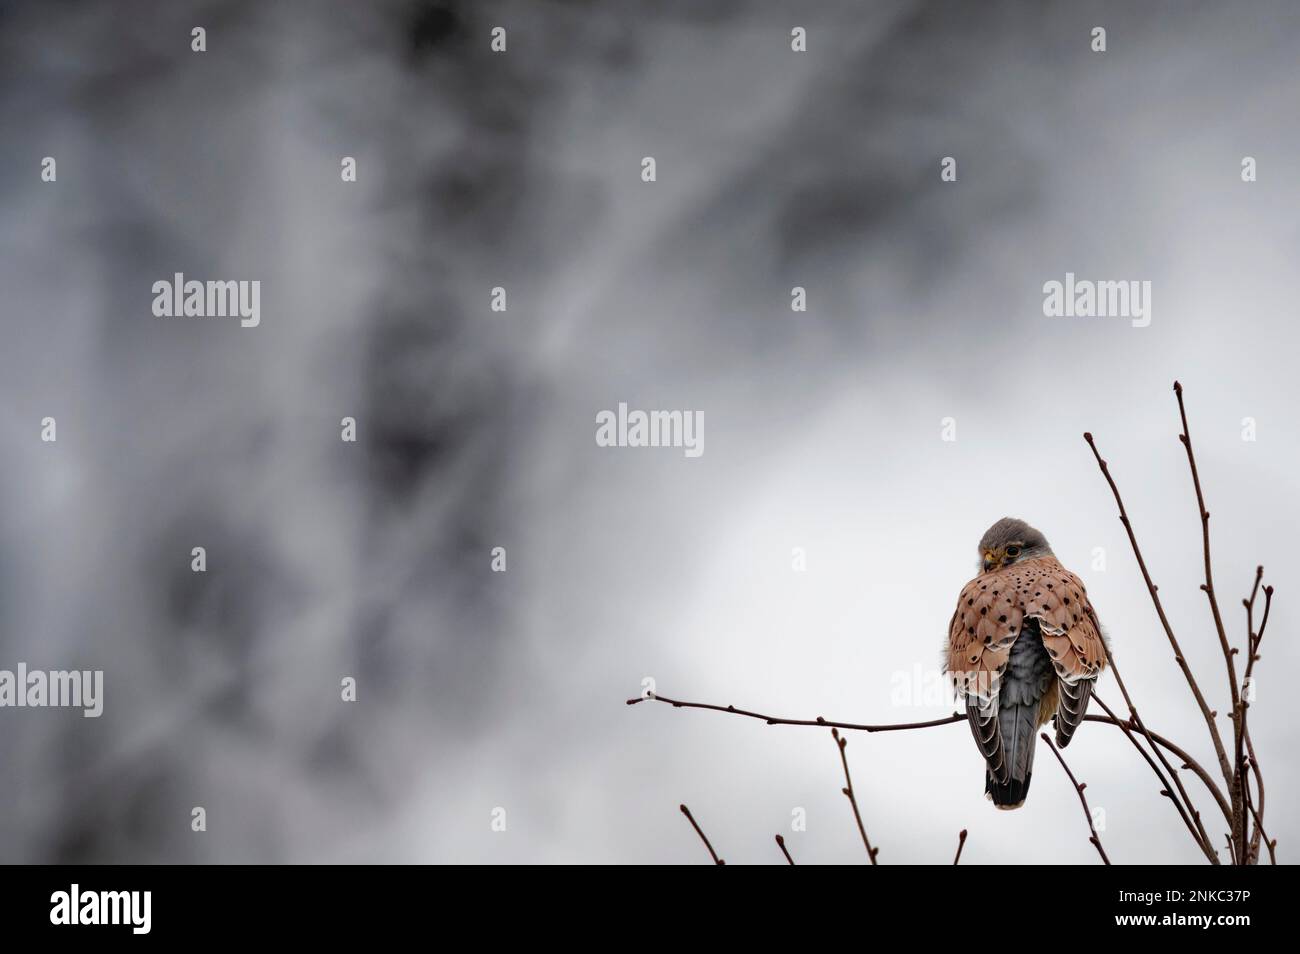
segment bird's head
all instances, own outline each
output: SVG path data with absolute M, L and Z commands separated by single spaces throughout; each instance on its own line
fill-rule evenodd
M 1053 555 L 1050 546 L 1041 532 L 1019 519 L 1006 517 L 993 524 L 985 533 L 979 543 L 980 560 L 978 566 L 980 572 L 987 573 L 1025 560 Z

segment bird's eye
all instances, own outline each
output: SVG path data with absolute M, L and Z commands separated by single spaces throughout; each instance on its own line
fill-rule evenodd
M 1013 557 L 1019 555 L 1021 547 L 1012 545 L 1006 548 L 1006 554 Z

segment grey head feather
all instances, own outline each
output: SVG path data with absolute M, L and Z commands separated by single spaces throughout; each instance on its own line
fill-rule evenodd
M 1023 520 L 1011 517 L 1004 517 L 993 524 L 984 534 L 979 543 L 980 562 L 979 566 L 983 569 L 983 554 L 992 551 L 1005 552 L 1007 548 L 1013 546 L 1019 551 L 1015 555 L 1007 554 L 1003 565 L 1007 565 L 1025 560 L 1054 555 L 1048 542 L 1043 534 Z

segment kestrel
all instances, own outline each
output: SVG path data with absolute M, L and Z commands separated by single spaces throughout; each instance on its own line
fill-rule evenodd
M 964 586 L 950 624 L 944 662 L 959 697 L 965 698 L 967 716 L 977 745 L 987 764 L 985 793 L 999 809 L 1016 809 L 1024 803 L 1030 783 L 1038 727 L 1055 717 L 1056 744 L 1064 748 L 1084 719 L 1094 683 L 1106 665 L 1108 648 L 1082 582 L 1059 563 L 1042 533 L 1017 518 L 1003 518 L 990 527 L 979 543 L 979 575 Z

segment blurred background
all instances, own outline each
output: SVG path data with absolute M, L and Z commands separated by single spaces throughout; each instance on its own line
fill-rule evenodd
M 1030 520 L 1086 583 L 1145 721 L 1211 765 L 1212 753 L 1082 433 L 1090 429 L 1113 467 L 1168 612 L 1211 703 L 1227 714 L 1227 680 L 1202 592 L 1200 532 L 1170 384 L 1182 380 L 1212 520 L 1216 581 L 1236 645 L 1256 564 L 1278 588 L 1250 721 L 1267 781 L 1267 825 L 1285 862 L 1297 836 L 1297 732 L 1284 677 L 1296 666 L 1297 405 L 1295 300 L 1300 9 L 1280 3 L 643 2 L 0 2 L 0 667 L 104 669 L 104 716 L 54 709 L 0 710 L 0 862 L 705 862 L 705 851 L 676 807 L 685 801 L 728 863 L 779 863 L 778 831 L 799 863 L 863 862 L 830 733 L 625 701 L 650 677 L 662 694 L 797 716 L 886 723 L 938 718 L 952 709 L 932 691 L 949 618 L 985 527 L 1006 514 Z M 960 828 L 970 829 L 964 863 L 1096 863 L 1075 795 L 1045 750 L 1025 809 L 998 813 L 983 798 L 983 765 L 965 727 L 851 737 L 848 752 L 866 825 L 883 863 L 950 863 Z M 1105 819 L 1101 837 L 1115 863 L 1202 860 L 1145 763 L 1113 727 L 1087 724 L 1066 754 Z M 705 454 L 596 446 L 595 414 L 619 403 L 704 413 Z M 262 323 L 153 318 L 151 283 L 172 277 L 262 281 Z M 1152 281 L 1152 323 L 1043 317 L 1043 283 L 1079 278 Z M 358 443 L 338 439 L 342 416 L 358 419 Z M 207 547 L 208 572 L 190 572 L 191 547 Z M 1208 821 L 1214 806 L 1190 776 L 1187 785 Z M 357 158 L 358 182 L 341 182 L 341 157 Z M 40 442 L 44 416 L 57 418 L 58 443 Z M 942 157 L 957 158 L 958 181 L 940 182 Z M 40 181 L 42 157 L 57 158 L 57 183 Z M 807 288 L 808 311 L 790 311 L 793 285 Z M 489 309 L 493 286 L 507 288 L 508 312 Z M 492 547 L 507 549 L 507 572 L 490 572 Z M 1242 157 L 1257 158 L 1258 182 L 1241 181 Z M 1092 27 L 1107 28 L 1107 52 L 1090 50 Z M 357 702 L 340 700 L 342 677 L 357 678 Z M 207 832 L 190 831 L 192 807 L 207 809 Z M 643 156 L 656 157 L 658 181 L 641 182 Z M 807 29 L 807 53 L 791 52 L 793 27 Z M 507 29 L 506 53 L 488 47 L 495 26 Z M 190 50 L 194 26 L 207 30 L 207 52 Z

